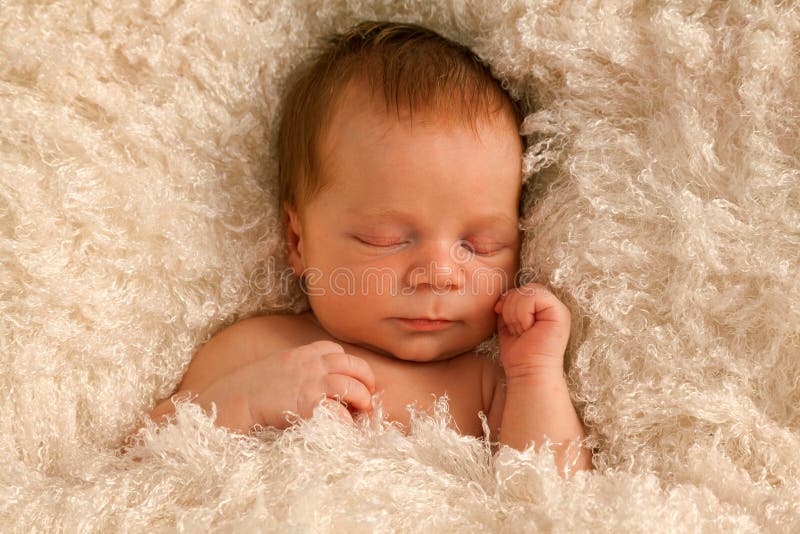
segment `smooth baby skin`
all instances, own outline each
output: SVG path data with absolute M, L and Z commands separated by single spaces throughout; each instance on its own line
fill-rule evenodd
M 354 413 L 371 411 L 371 395 L 378 392 L 385 419 L 407 425 L 409 417 L 406 405 L 412 403 L 431 414 L 434 397 L 447 394 L 452 417 L 460 433 L 481 437 L 482 430 L 478 412 L 488 413 L 500 368 L 489 359 L 470 353 L 433 363 L 408 362 L 376 353 L 368 349 L 340 341 L 326 333 L 310 312 L 298 315 L 276 315 L 253 317 L 234 324 L 219 333 L 198 351 L 180 385 L 178 394 L 197 393 L 194 402 L 209 410 L 213 401 L 217 407 L 216 424 L 246 434 L 255 424 L 284 428 L 288 426 L 284 411 L 288 410 L 306 418 L 311 416 L 313 408 L 323 398 L 341 397 Z M 166 399 L 149 416 L 156 421 L 174 409 L 171 399 Z M 350 419 L 350 412 L 335 401 L 330 407 L 339 409 L 343 418 Z
M 583 438 L 583 428 L 570 401 L 563 373 L 563 357 L 570 329 L 569 309 L 538 283 L 507 291 L 517 270 L 520 241 L 517 214 L 520 191 L 521 142 L 512 117 L 501 110 L 471 125 L 458 118 L 438 116 L 435 112 L 405 114 L 387 110 L 383 99 L 375 97 L 364 83 L 352 82 L 343 92 L 317 151 L 324 174 L 324 188 L 302 207 L 286 206 L 288 259 L 295 272 L 305 274 L 311 312 L 297 316 L 270 316 L 247 319 L 221 332 L 196 354 L 178 391 L 195 393 L 201 407 L 217 406 L 217 424 L 244 433 L 257 424 L 286 427 L 286 409 L 308 418 L 314 405 L 326 399 L 339 400 L 355 412 L 371 410 L 370 395 L 379 392 L 387 419 L 407 424 L 407 403 L 430 411 L 434 397 L 447 394 L 453 420 L 462 434 L 482 435 L 478 411 L 486 412 L 493 437 L 520 450 L 547 437 L 563 445 L 554 447 L 558 464 L 564 466 L 566 441 Z M 497 330 L 502 366 L 473 354 L 474 347 Z M 407 319 L 447 319 L 438 329 L 420 329 Z M 156 420 L 173 410 L 169 398 L 150 414 Z M 576 468 L 591 469 L 591 454 L 582 450 Z M 343 404 L 334 403 L 343 417 L 350 417 Z

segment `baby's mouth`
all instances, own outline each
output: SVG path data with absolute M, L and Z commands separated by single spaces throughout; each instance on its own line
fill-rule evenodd
M 440 330 L 449 327 L 456 322 L 446 319 L 421 317 L 418 318 L 396 318 L 400 323 L 407 328 L 419 331 L 431 331 Z

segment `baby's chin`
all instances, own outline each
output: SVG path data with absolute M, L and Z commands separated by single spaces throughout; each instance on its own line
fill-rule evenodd
M 349 324 L 327 324 L 317 316 L 317 321 L 320 326 L 336 339 L 346 343 L 359 346 L 381 355 L 409 362 L 430 362 L 446 360 L 469 352 L 493 333 L 492 325 L 487 323 L 481 324 L 474 321 L 468 324 L 459 322 L 446 331 L 408 334 L 394 327 L 386 328 L 384 323 L 378 322 L 372 327 L 365 326 L 364 322 Z
M 405 361 L 414 362 L 430 362 L 446 360 L 463 354 L 473 349 L 475 345 L 467 346 L 421 347 L 396 346 L 384 344 L 377 345 L 361 341 L 350 342 L 371 350 L 379 354 Z

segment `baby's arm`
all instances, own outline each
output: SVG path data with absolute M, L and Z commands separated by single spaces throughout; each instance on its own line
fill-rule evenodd
M 505 388 L 498 386 L 488 419 L 500 422 L 499 441 L 522 451 L 533 442 L 538 446 L 543 443 L 545 435 L 550 438 L 557 465 L 562 476 L 565 464 L 575 462 L 573 471 L 592 469 L 591 451 L 583 447 L 574 450 L 570 458 L 566 458 L 568 442 L 585 438 L 584 429 L 572 404 L 563 371 L 563 357 L 570 331 L 570 312 L 554 295 L 538 284 L 530 284 L 521 288 L 512 289 L 498 301 L 495 310 L 498 314 L 498 333 L 500 344 L 500 353 L 505 375 Z
M 258 352 L 256 341 L 258 322 L 261 318 L 250 318 L 235 323 L 219 332 L 200 348 L 194 356 L 175 393 L 160 402 L 149 414 L 150 419 L 158 423 L 174 412 L 173 396 L 193 396 L 203 391 L 219 378 L 251 363 L 257 359 Z
M 174 411 L 172 396 L 189 395 L 193 402 L 210 411 L 213 402 L 217 410 L 216 424 L 237 432 L 246 433 L 255 425 L 285 428 L 288 424 L 284 413 L 291 411 L 305 418 L 311 416 L 315 406 L 325 399 L 335 399 L 347 403 L 359 411 L 369 411 L 371 407 L 370 397 L 374 389 L 374 376 L 370 367 L 363 359 L 345 353 L 340 345 L 330 341 L 322 340 L 290 349 L 267 354 L 261 353 L 257 336 L 269 335 L 269 329 L 251 320 L 245 320 L 229 327 L 218 334 L 199 350 L 193 359 L 176 393 L 161 402 L 149 415 L 152 420 L 159 422 Z M 344 418 L 351 419 L 350 412 L 341 404 L 334 402 L 329 405 Z

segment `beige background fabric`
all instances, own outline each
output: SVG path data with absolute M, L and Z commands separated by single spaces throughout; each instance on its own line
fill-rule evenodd
M 698 2 L 412 1 L 55 1 L 6 0 L 0 3 L 0 525 L 2 531 L 286 531 L 455 531 L 800 532 L 800 8 L 796 2 Z M 236 437 L 213 426 L 211 417 L 190 404 L 180 404 L 174 425 L 144 430 L 140 447 L 122 457 L 115 445 L 159 399 L 173 392 L 196 349 L 232 321 L 257 314 L 299 311 L 306 305 L 295 283 L 286 284 L 275 194 L 274 138 L 285 78 L 322 37 L 368 18 L 420 22 L 475 49 L 528 109 L 523 266 L 569 305 L 574 321 L 567 359 L 573 399 L 597 448 L 595 472 L 563 482 L 548 455 L 502 449 L 495 457 L 480 441 L 448 431 L 445 399 L 435 417 L 416 416 L 408 437 L 377 417 L 344 427 L 324 413 L 285 432 Z

